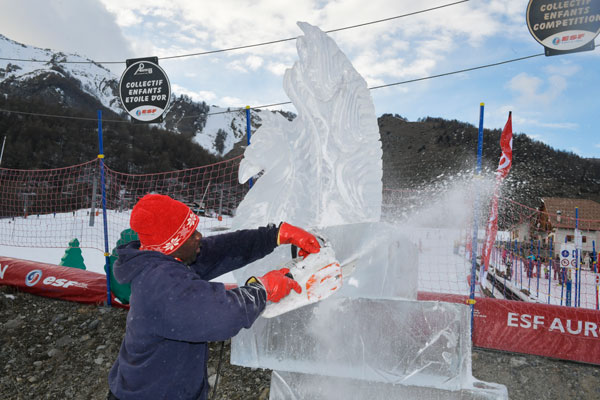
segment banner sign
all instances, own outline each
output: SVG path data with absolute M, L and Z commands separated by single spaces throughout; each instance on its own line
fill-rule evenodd
M 21 291 L 41 296 L 82 303 L 100 305 L 105 303 L 107 298 L 106 275 L 75 268 L 0 256 L 0 285 L 4 285 L 16 287 Z M 129 306 L 122 304 L 111 292 L 111 305 L 116 307 L 129 308 Z M 229 290 L 237 287 L 237 284 L 225 283 L 225 289 Z
M 546 56 L 583 51 L 590 51 L 595 49 L 594 39 L 600 32 L 600 1 L 596 0 L 529 0 L 526 16 L 528 28 L 534 39 L 544 46 Z
M 479 347 L 501 350 L 511 352 L 537 355 L 600 365 L 600 311 L 588 309 L 565 307 L 544 304 L 493 299 L 484 297 L 475 299 L 473 345 Z M 418 300 L 444 301 L 467 304 L 468 296 L 419 292 Z
M 150 58 L 144 58 L 127 60 L 127 67 L 123 74 L 119 83 L 119 93 L 121 101 L 125 109 L 134 120 L 143 123 L 153 123 L 162 122 L 164 114 L 169 103 L 171 94 L 170 84 L 167 75 L 158 65 L 158 57 L 152 57 Z
M 107 298 L 106 279 L 105 275 L 85 270 L 6 257 L 0 257 L 0 285 L 8 285 L 18 287 L 20 291 L 26 292 L 41 296 L 91 304 L 104 304 Z M 116 306 L 121 306 L 119 302 L 111 294 L 111 303 Z

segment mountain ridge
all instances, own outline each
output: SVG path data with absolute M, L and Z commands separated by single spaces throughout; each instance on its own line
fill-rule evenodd
M 2 166 L 10 168 L 55 168 L 87 161 L 96 156 L 95 122 L 90 123 L 89 118 L 98 109 L 104 110 L 104 118 L 115 121 L 104 123 L 107 164 L 117 171 L 129 173 L 148 173 L 195 167 L 243 154 L 246 134 L 245 110 L 233 110 L 194 101 L 186 95 L 173 95 L 163 123 L 149 126 L 129 123 L 117 93 L 118 81 L 108 69 L 80 56 L 26 46 L 0 35 L 0 96 L 0 109 L 63 116 L 63 119 L 1 112 L 0 129 L 8 138 Z M 475 126 L 464 122 L 427 117 L 411 122 L 397 114 L 384 114 L 378 118 L 383 152 L 383 187 L 419 189 L 432 186 L 448 177 L 472 173 L 475 165 L 478 132 Z M 600 202 L 600 159 L 586 159 L 565 151 L 556 150 L 521 133 L 515 133 L 513 143 L 513 167 L 505 183 L 515 200 L 535 207 L 537 199 L 544 196 L 584 198 Z M 485 129 L 484 134 L 483 159 L 483 173 L 489 175 L 495 171 L 500 155 L 499 139 L 501 131 Z M 260 110 L 251 110 L 251 123 L 253 132 L 261 125 Z M 23 61 L 9 61 L 8 58 L 23 60 L 49 60 L 43 64 Z M 296 117 L 291 112 L 277 111 L 290 120 Z M 67 60 L 83 63 L 62 63 Z M 22 154 L 31 155 L 23 159 Z

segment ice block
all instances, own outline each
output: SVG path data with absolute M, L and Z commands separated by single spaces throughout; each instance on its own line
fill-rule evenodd
M 271 379 L 270 400 L 295 400 L 300 399 L 323 400 L 339 399 L 350 400 L 379 400 L 402 399 L 438 400 L 503 400 L 508 399 L 508 392 L 504 385 L 474 380 L 459 390 L 450 390 L 419 386 L 402 385 L 324 376 L 287 372 L 273 371 Z
M 458 390 L 463 387 L 463 382 L 471 380 L 471 347 L 469 317 L 469 310 L 466 305 L 449 303 L 391 299 L 347 298 L 332 297 L 325 300 L 271 319 L 258 319 L 250 330 L 242 330 L 232 341 L 231 363 L 242 366 L 267 368 L 279 371 L 304 373 L 385 383 L 421 386 Z

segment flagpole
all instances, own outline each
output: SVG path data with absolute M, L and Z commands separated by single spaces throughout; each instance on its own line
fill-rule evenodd
M 486 227 L 486 231 L 482 251 L 482 270 L 480 274 L 480 281 L 485 282 L 487 271 L 489 267 L 490 253 L 495 242 L 498 228 L 498 201 L 503 180 L 509 173 L 512 163 L 512 112 L 509 112 L 508 120 L 503 129 L 500 139 L 501 155 L 496 173 L 495 185 L 490 207 L 490 215 Z
M 473 230 L 471 255 L 472 263 L 470 289 L 470 293 L 469 300 L 467 301 L 471 308 L 471 337 L 473 336 L 474 324 L 474 313 L 476 276 L 477 256 L 478 223 L 478 215 L 480 203 L 479 196 L 479 178 L 481 178 L 482 160 L 483 132 L 484 102 L 480 103 L 480 116 L 478 138 L 478 142 L 477 163 L 476 172 L 474 176 L 474 184 L 475 197 L 473 213 Z

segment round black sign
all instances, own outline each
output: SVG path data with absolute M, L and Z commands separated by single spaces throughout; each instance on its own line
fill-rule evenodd
M 156 63 L 146 60 L 139 60 L 130 64 L 124 72 L 119 83 L 119 92 L 121 101 L 128 114 L 133 118 L 139 121 L 148 123 L 162 121 L 162 117 L 170 100 L 170 84 L 166 74 Z
M 526 17 L 529 30 L 533 37 L 542 45 L 553 50 L 567 51 L 579 48 L 593 41 L 600 31 L 600 0 L 529 0 Z

